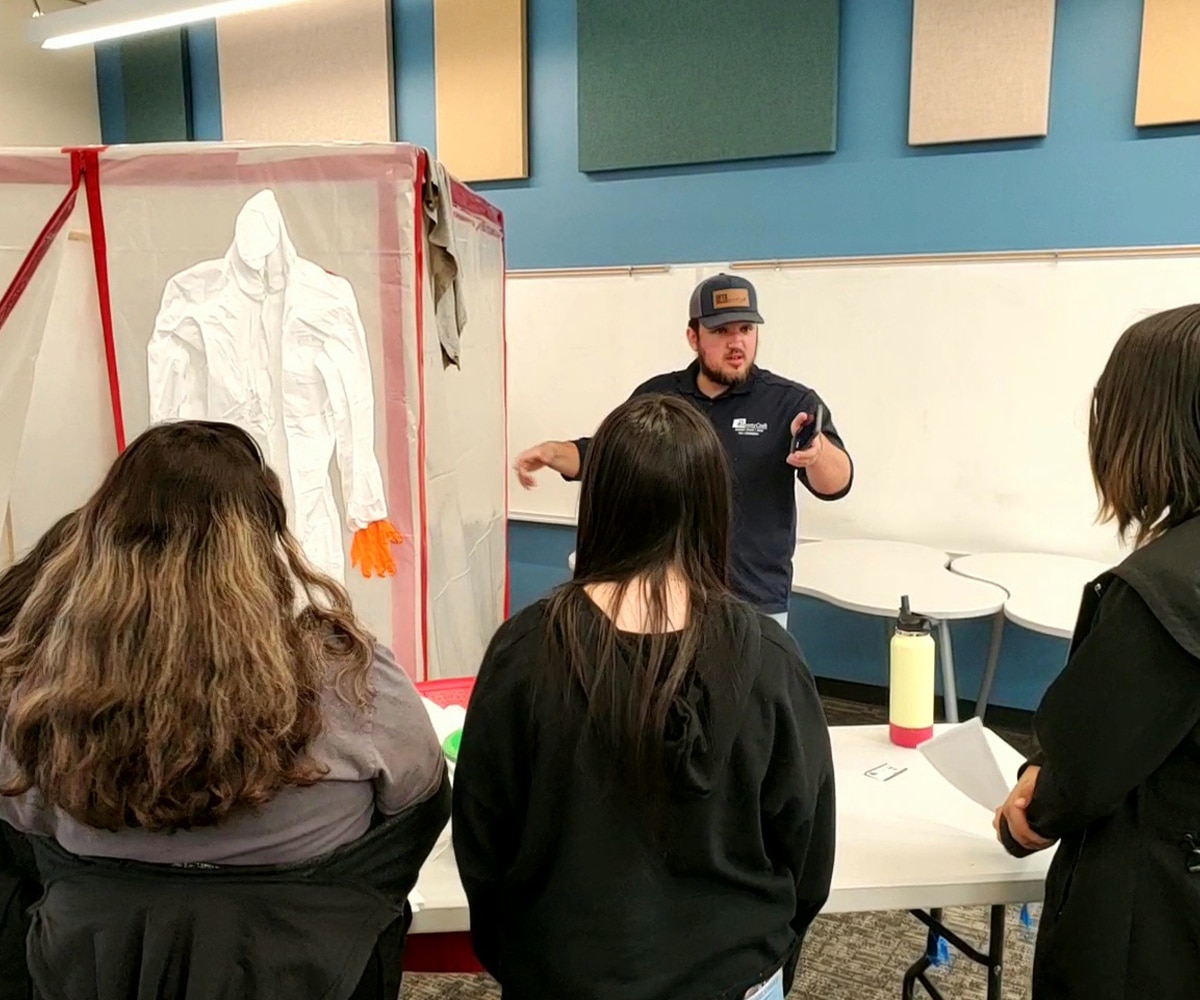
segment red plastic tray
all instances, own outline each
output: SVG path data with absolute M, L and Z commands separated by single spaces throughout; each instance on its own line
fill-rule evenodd
M 442 707 L 455 706 L 467 707 L 475 682 L 474 676 L 455 678 L 446 678 L 416 683 L 417 691 L 424 697 Z

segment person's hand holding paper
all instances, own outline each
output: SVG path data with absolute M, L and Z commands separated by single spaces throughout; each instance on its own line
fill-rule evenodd
M 990 745 L 981 720 L 976 717 L 964 723 L 947 729 L 919 747 L 922 753 L 944 777 L 968 797 L 994 814 L 993 825 L 1005 847 L 1013 854 L 1015 845 L 1024 855 L 1053 845 L 1032 831 L 1025 818 L 1025 809 L 1031 799 L 1038 768 L 1028 767 L 1015 788 L 1011 792 Z M 1001 826 L 1002 818 L 1007 826 L 1007 840 Z
M 1008 834 L 1025 852 L 1034 852 L 1046 849 L 1053 845 L 1054 841 L 1045 839 L 1035 832 L 1029 824 L 1026 813 L 1033 796 L 1040 768 L 1031 764 L 1024 770 L 1017 784 L 1001 807 L 995 810 L 993 825 L 1001 842 L 1009 849 L 1003 826 L 1007 827 Z
M 976 717 L 964 723 L 946 729 L 931 739 L 920 745 L 919 750 L 948 781 L 970 798 L 991 812 L 1000 808 L 1008 798 L 1009 788 L 989 744 L 981 720 Z

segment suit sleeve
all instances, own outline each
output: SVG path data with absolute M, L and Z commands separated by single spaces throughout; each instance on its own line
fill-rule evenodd
M 790 664 L 785 700 L 778 710 L 774 745 L 762 796 L 763 825 L 769 857 L 792 872 L 795 881 L 796 907 L 791 926 L 801 940 L 828 899 L 832 881 L 836 834 L 835 783 L 829 732 L 816 686 L 807 668 L 797 655 Z
M 492 976 L 503 983 L 500 951 L 501 929 L 504 918 L 504 882 L 516 858 L 527 807 L 533 749 L 529 734 L 529 713 L 513 678 L 514 668 L 503 664 L 503 655 L 497 652 L 503 628 L 485 655 L 469 705 L 453 780 L 452 834 L 456 860 L 469 905 L 472 939 L 476 956 Z
M 1136 591 L 1118 579 L 1103 598 L 1095 625 L 1075 650 L 1059 678 L 1049 687 L 1033 723 L 1041 751 L 1034 761 L 1042 764 L 1027 813 L 1030 826 L 1044 837 L 1057 840 L 1115 812 L 1128 795 L 1158 769 L 1200 722 L 1200 694 L 1196 660 L 1169 635 Z
M 343 502 L 349 529 L 357 531 L 388 516 L 381 471 L 374 450 L 375 415 L 373 382 L 365 334 L 354 295 L 348 284 L 335 286 L 336 303 L 313 329 L 323 344 L 316 364 L 325 381 L 334 417 L 336 457 L 341 479 Z
M 208 417 L 205 394 L 200 386 L 206 362 L 204 339 L 193 316 L 188 297 L 174 278 L 165 288 L 153 331 L 147 346 L 147 364 L 149 419 L 151 424 L 169 420 L 203 418 Z

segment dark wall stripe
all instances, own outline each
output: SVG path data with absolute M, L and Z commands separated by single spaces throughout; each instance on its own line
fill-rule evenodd
M 192 137 L 189 94 L 190 84 L 187 49 L 182 29 L 171 30 L 132 37 L 121 42 L 122 91 L 124 95 L 127 136 L 127 142 L 187 141 Z
M 174 29 L 97 45 L 95 49 L 102 141 L 107 144 L 222 139 L 219 73 L 215 22 L 207 22 L 184 29 Z
M 434 16 L 432 0 L 392 0 L 394 69 L 395 77 L 394 89 L 397 120 L 396 134 L 401 141 L 410 142 L 434 150 L 436 145 L 436 113 L 434 47 Z
M 194 140 L 219 141 L 223 136 L 217 33 L 215 21 L 189 26 L 186 30 L 186 36 L 189 60 L 191 108 Z
M 95 46 L 95 60 L 102 143 L 111 145 L 125 142 L 127 133 L 122 78 L 120 42 L 108 42 Z

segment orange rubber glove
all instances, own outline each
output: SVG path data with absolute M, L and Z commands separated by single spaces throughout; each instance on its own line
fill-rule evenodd
M 351 553 L 352 564 L 360 568 L 363 576 L 369 578 L 376 574 L 381 577 L 393 576 L 397 567 L 390 551 L 390 545 L 404 543 L 401 535 L 386 519 L 372 523 L 365 528 L 356 531 L 352 544 Z

